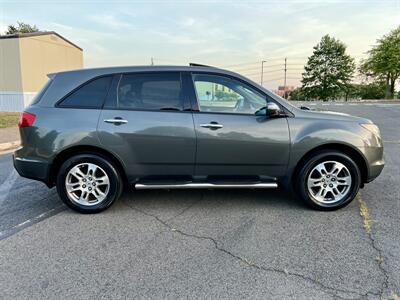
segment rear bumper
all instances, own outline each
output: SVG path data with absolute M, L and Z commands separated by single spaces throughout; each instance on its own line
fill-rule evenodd
M 44 182 L 48 187 L 51 187 L 51 184 L 49 180 L 49 169 L 50 171 L 49 165 L 47 162 L 29 158 L 21 157 L 18 156 L 17 151 L 13 155 L 13 161 L 14 167 L 20 176 L 27 178 L 36 180 Z

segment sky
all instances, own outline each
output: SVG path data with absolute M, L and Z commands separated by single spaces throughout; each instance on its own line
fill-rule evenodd
M 150 64 L 152 59 L 154 64 L 186 65 L 190 62 L 206 64 L 225 68 L 239 72 L 260 83 L 261 61 L 265 60 L 263 82 L 264 86 L 274 89 L 283 84 L 284 76 L 283 66 L 285 56 L 287 60 L 287 85 L 298 85 L 304 63 L 323 35 L 328 34 L 344 42 L 347 46 L 347 52 L 358 61 L 366 56 L 366 52 L 375 44 L 376 40 L 400 25 L 400 0 L 299 1 L 277 0 L 255 1 L 124 1 L 56 1 L 12 1 L 0 0 L 0 32 L 3 34 L 9 24 L 14 24 L 18 21 L 36 25 L 40 30 L 55 31 L 84 49 L 84 67 L 92 67 L 126 65 L 143 65 Z

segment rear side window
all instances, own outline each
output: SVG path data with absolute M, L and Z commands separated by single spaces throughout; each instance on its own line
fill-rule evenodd
M 111 76 L 105 76 L 93 80 L 85 84 L 66 97 L 59 105 L 61 107 L 87 108 L 101 108 L 104 100 L 105 100 L 112 78 Z
M 120 109 L 166 110 L 182 110 L 182 98 L 180 72 L 174 73 L 159 73 L 137 74 L 123 74 L 118 87 L 117 100 L 117 107 Z
M 49 79 L 39 92 L 38 92 L 32 100 L 30 104 L 33 105 L 38 103 L 41 99 L 51 84 L 53 80 Z

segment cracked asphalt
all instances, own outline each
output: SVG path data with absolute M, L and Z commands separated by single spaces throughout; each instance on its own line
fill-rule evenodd
M 393 299 L 400 294 L 400 169 L 400 105 L 391 104 L 325 105 L 314 103 L 314 108 L 344 112 L 369 118 L 379 125 L 385 142 L 386 167 L 380 177 L 366 186 L 348 207 L 334 212 L 316 212 L 305 207 L 290 194 L 282 191 L 245 190 L 139 191 L 126 192 L 120 201 L 103 213 L 95 215 L 80 215 L 66 208 L 58 198 L 54 189 L 48 190 L 43 184 L 18 177 L 13 169 L 10 154 L 0 155 L 0 298 L 8 299 L 67 298 L 91 299 L 96 298 L 134 298 L 155 299 L 191 298 L 314 299 Z M 364 227 L 365 221 L 371 225 L 371 232 Z

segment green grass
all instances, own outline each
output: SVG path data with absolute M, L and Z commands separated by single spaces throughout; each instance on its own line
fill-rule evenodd
M 0 128 L 15 127 L 18 125 L 18 121 L 19 119 L 20 113 L 10 112 L 0 112 Z

